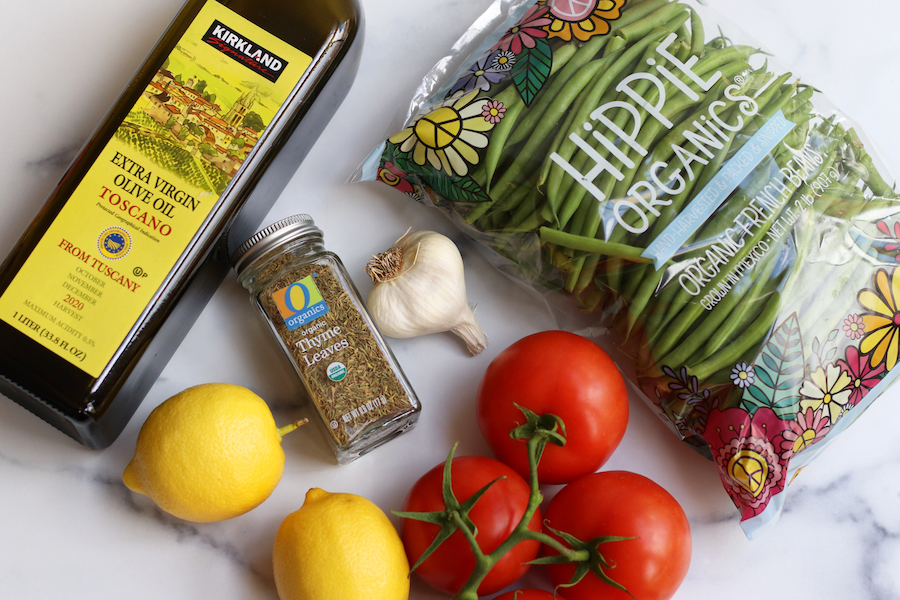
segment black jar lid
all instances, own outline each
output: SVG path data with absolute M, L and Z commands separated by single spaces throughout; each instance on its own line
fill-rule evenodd
M 291 240 L 306 236 L 322 237 L 322 231 L 316 226 L 312 217 L 306 214 L 297 214 L 282 219 L 264 228 L 252 236 L 238 247 L 231 257 L 231 262 L 238 275 L 257 258 L 267 253 L 278 246 Z

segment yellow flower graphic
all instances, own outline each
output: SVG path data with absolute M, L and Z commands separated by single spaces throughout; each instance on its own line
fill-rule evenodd
M 837 366 L 829 364 L 826 368 L 820 368 L 810 374 L 810 378 L 804 381 L 800 391 L 801 398 L 800 403 L 801 409 L 805 411 L 810 407 L 814 411 L 821 409 L 827 414 L 831 423 L 835 423 L 847 406 L 852 390 L 848 385 L 851 381 L 850 376 Z
M 896 300 L 900 295 L 900 269 L 894 269 L 890 274 L 884 269 L 879 269 L 875 276 L 875 289 L 863 289 L 858 296 L 859 303 L 871 312 L 862 315 L 862 321 L 866 334 L 860 345 L 860 351 L 864 354 L 871 354 L 870 363 L 873 368 L 885 361 L 887 370 L 892 370 L 897 363 L 900 352 L 900 311 Z
M 482 133 L 493 128 L 494 123 L 484 117 L 482 113 L 484 102 L 477 98 L 480 90 L 476 89 L 464 95 L 456 95 L 439 104 L 433 111 L 421 117 L 410 126 L 388 140 L 393 143 L 398 144 L 402 152 L 411 152 L 415 163 L 423 167 L 428 162 L 435 169 L 462 176 L 468 174 L 468 165 L 478 164 L 479 160 L 477 149 L 487 147 L 488 137 Z
M 618 19 L 621 15 L 621 10 L 626 0 L 542 0 L 541 4 L 549 6 L 550 10 L 549 17 L 553 20 L 545 28 L 548 32 L 550 38 L 557 37 L 565 41 L 571 41 L 573 37 L 581 41 L 585 41 L 596 35 L 606 35 L 610 30 L 609 21 Z

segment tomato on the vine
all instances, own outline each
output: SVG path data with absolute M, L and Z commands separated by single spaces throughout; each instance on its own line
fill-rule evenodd
M 543 484 L 562 484 L 598 470 L 609 458 L 624 436 L 628 419 L 628 396 L 624 380 L 610 356 L 591 341 L 579 335 L 562 331 L 546 331 L 525 337 L 502 351 L 488 367 L 477 391 L 477 417 L 480 429 L 496 458 L 512 467 L 525 478 L 529 478 L 529 465 L 525 442 L 510 438 L 509 432 L 524 422 L 523 414 L 516 404 L 531 410 L 539 416 L 550 413 L 562 418 L 565 429 L 566 444 L 562 447 L 548 443 L 538 466 L 538 479 Z
M 487 484 L 499 478 L 476 503 L 468 514 L 477 531 L 476 542 L 483 553 L 490 553 L 508 538 L 524 515 L 530 498 L 530 486 L 514 471 L 506 465 L 488 457 L 465 456 L 452 459 L 451 468 L 451 486 L 457 500 L 462 504 Z M 462 531 L 455 531 L 415 571 L 430 585 L 449 594 L 455 594 L 461 589 L 475 568 L 475 557 Z M 516 545 L 497 562 L 478 587 L 478 595 L 486 595 L 496 592 L 512 584 L 525 574 L 529 567 L 526 563 L 536 557 L 541 544 L 533 540 L 525 540 Z M 426 473 L 413 485 L 404 502 L 403 512 L 432 512 L 446 510 L 442 492 L 444 464 L 440 464 Z M 436 524 L 405 518 L 402 524 L 401 536 L 411 565 L 416 563 L 438 534 L 441 528 Z M 542 519 L 539 508 L 527 525 L 533 531 L 540 531 Z
M 554 593 L 537 589 L 521 589 L 507 592 L 494 598 L 493 600 L 566 600 L 558 594 L 554 595 Z
M 550 529 L 568 533 L 585 542 L 600 536 L 620 536 L 634 538 L 600 544 L 599 552 L 614 566 L 605 571 L 610 578 L 625 587 L 631 595 L 607 584 L 590 572 L 575 586 L 563 588 L 568 600 L 667 600 L 673 596 L 688 572 L 691 554 L 691 536 L 688 520 L 681 506 L 665 489 L 644 476 L 624 471 L 610 471 L 588 475 L 571 483 L 558 492 L 547 507 L 545 521 L 547 533 L 554 535 Z M 575 569 L 575 564 L 548 565 L 548 573 L 554 586 L 569 583 Z M 545 546 L 547 555 L 557 554 Z

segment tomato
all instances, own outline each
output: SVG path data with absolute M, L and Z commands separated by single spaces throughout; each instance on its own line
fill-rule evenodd
M 494 598 L 493 600 L 566 600 L 558 594 L 555 595 L 551 592 L 535 589 L 522 589 L 508 592 Z
M 588 475 L 571 483 L 558 492 L 546 508 L 546 527 L 573 535 L 580 540 L 587 541 L 599 536 L 628 536 L 636 539 L 604 543 L 600 547 L 600 552 L 614 567 L 605 571 L 610 578 L 627 588 L 633 596 L 612 587 L 589 572 L 579 584 L 564 590 L 569 600 L 667 600 L 673 596 L 687 574 L 691 555 L 691 537 L 689 523 L 680 505 L 665 489 L 644 476 L 624 471 L 611 471 Z M 548 573 L 554 586 L 569 582 L 575 568 L 574 564 L 548 565 Z M 557 553 L 545 546 L 548 554 Z
M 490 553 L 508 538 L 525 513 L 530 495 L 530 488 L 522 478 L 506 465 L 488 457 L 467 456 L 454 458 L 451 467 L 451 479 L 453 492 L 459 502 L 463 503 L 484 486 L 501 476 L 471 509 L 469 516 L 478 531 L 476 539 L 482 552 Z M 460 590 L 475 568 L 475 558 L 462 532 L 456 531 L 415 570 L 429 585 L 449 594 L 454 594 Z M 513 547 L 491 570 L 478 588 L 478 595 L 487 595 L 498 591 L 517 581 L 530 567 L 525 563 L 536 558 L 541 543 L 528 539 Z M 403 505 L 403 511 L 422 512 L 442 511 L 446 509 L 442 495 L 443 463 L 429 471 L 414 484 Z M 440 531 L 439 525 L 405 518 L 402 524 L 401 536 L 411 565 L 415 564 Z M 529 523 L 529 530 L 540 531 L 542 520 L 538 509 Z
M 562 484 L 598 470 L 608 459 L 623 438 L 628 420 L 628 397 L 625 382 L 609 355 L 588 339 L 575 334 L 559 331 L 547 331 L 525 337 L 501 352 L 488 367 L 477 391 L 477 420 L 482 433 L 496 458 L 512 467 L 525 478 L 530 476 L 525 442 L 509 437 L 510 431 L 524 422 L 524 415 L 513 403 L 524 406 L 539 415 L 551 413 L 561 418 L 565 426 L 566 444 L 562 447 L 547 443 L 538 468 L 538 479 L 543 484 Z

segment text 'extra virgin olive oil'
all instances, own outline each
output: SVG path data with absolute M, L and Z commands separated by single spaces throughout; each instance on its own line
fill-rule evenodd
M 356 0 L 188 0 L 126 89 L 61 180 L 40 212 L 0 268 L 0 391 L 91 449 L 106 447 L 117 437 L 226 273 L 235 247 L 251 236 L 348 91 L 358 68 L 364 21 Z

